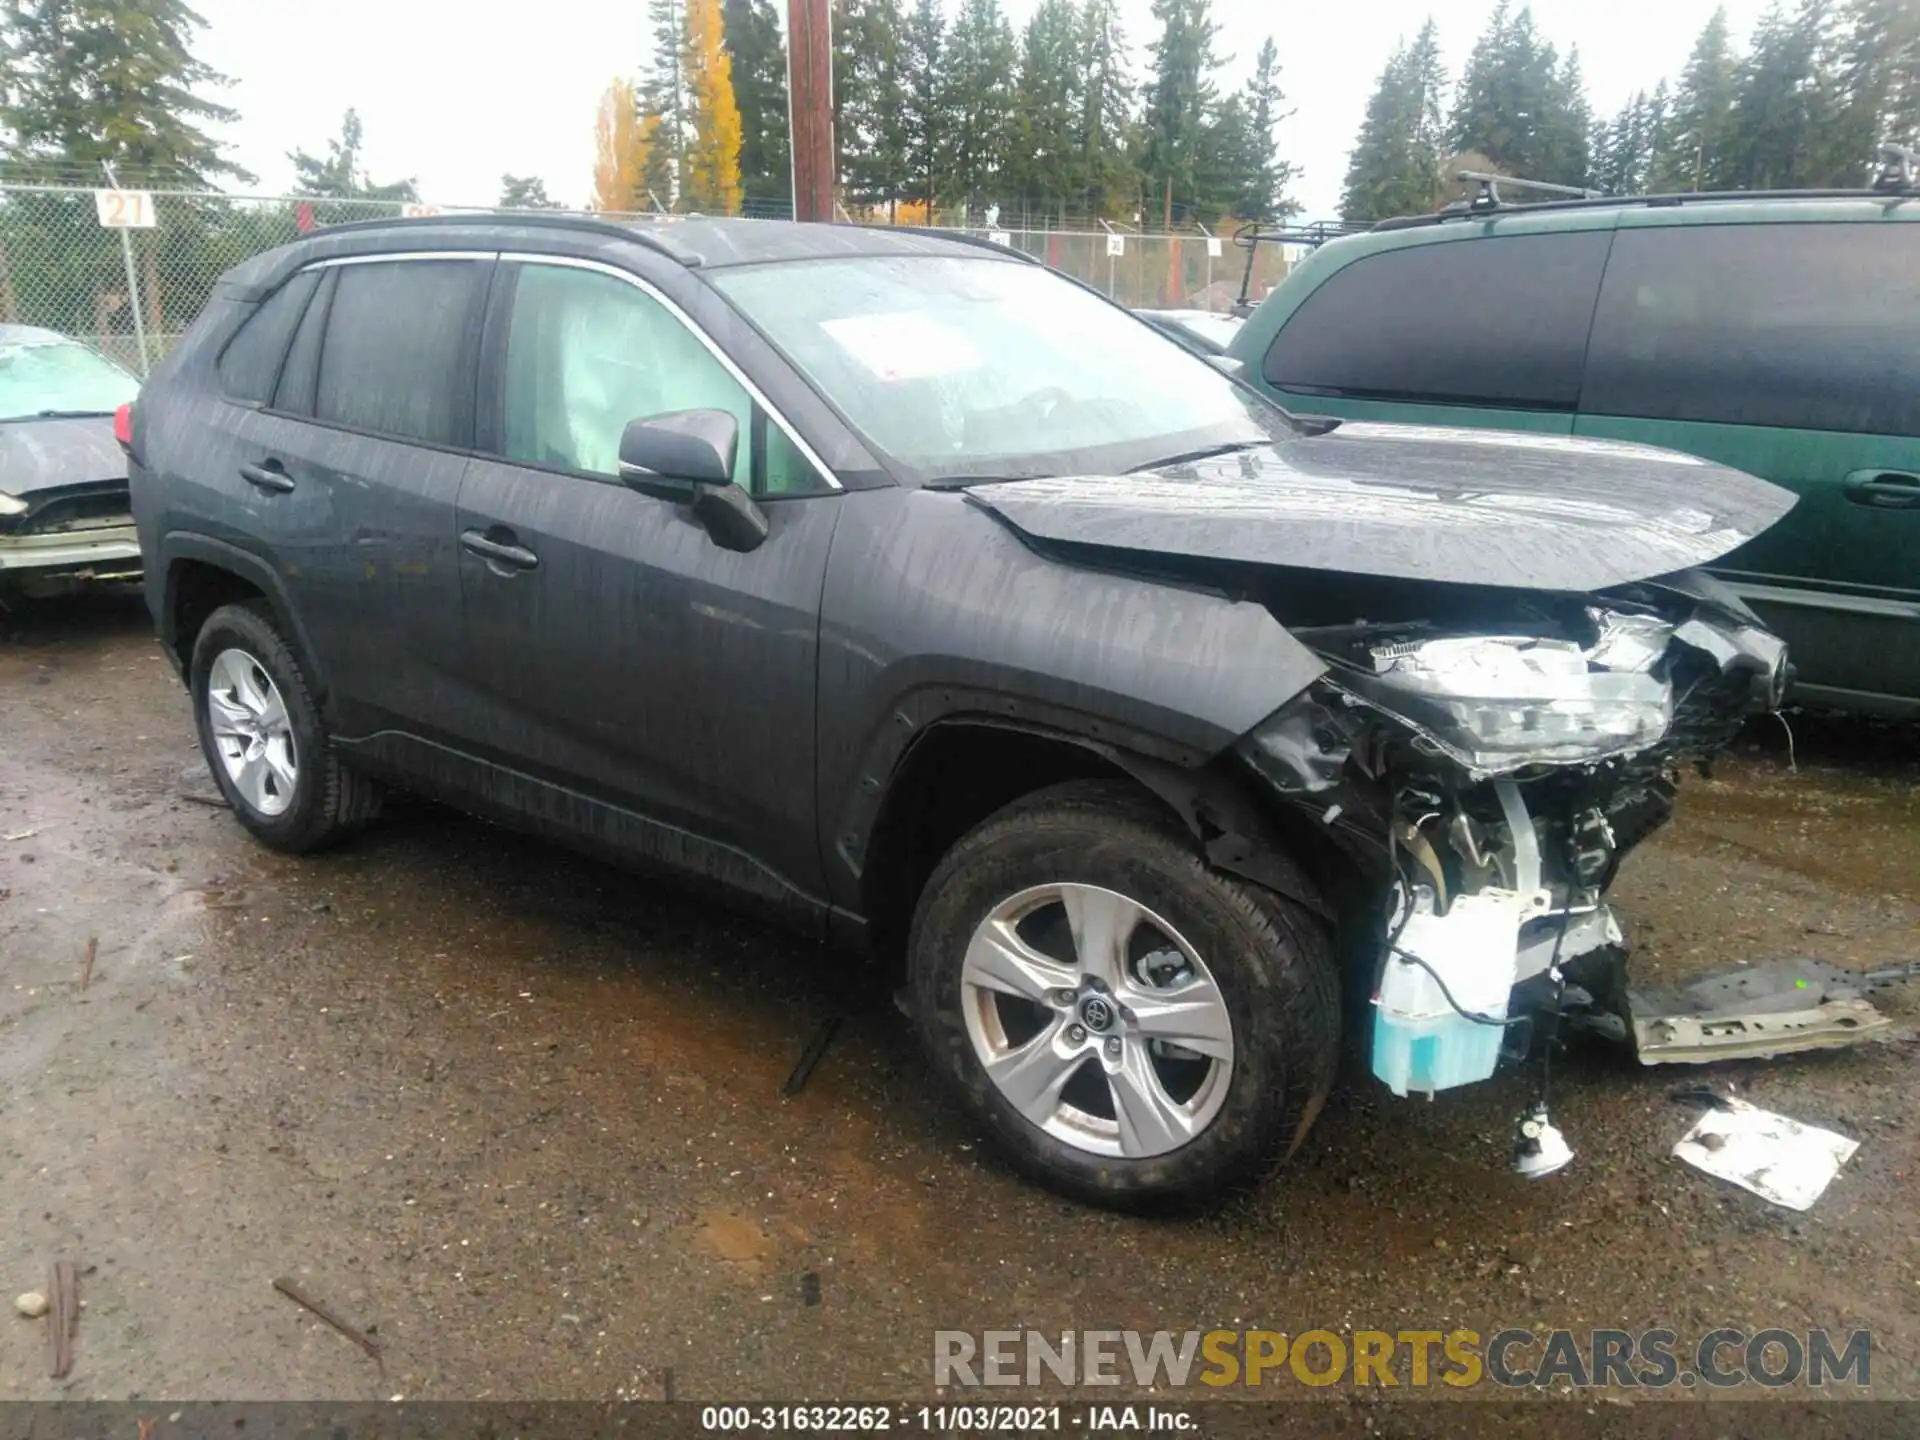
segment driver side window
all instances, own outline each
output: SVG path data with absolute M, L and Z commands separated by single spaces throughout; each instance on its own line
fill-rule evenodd
M 637 287 L 602 272 L 528 262 L 521 267 L 515 288 L 507 340 L 501 441 L 507 459 L 612 478 L 617 475 L 619 439 L 629 421 L 693 407 L 731 412 L 740 427 L 733 482 L 751 490 L 755 406 L 749 394 L 673 313 Z

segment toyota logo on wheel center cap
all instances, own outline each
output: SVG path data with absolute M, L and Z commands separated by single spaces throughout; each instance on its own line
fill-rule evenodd
M 1107 1030 L 1112 1024 L 1115 1017 L 1113 1008 L 1110 1002 L 1098 996 L 1086 998 L 1081 1007 L 1081 1019 L 1089 1030 L 1098 1032 Z

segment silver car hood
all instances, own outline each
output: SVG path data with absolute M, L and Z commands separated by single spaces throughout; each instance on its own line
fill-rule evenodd
M 0 492 L 24 498 L 38 491 L 105 481 L 126 482 L 128 463 L 115 438 L 112 417 L 85 417 L 12 420 L 0 423 Z
M 1200 462 L 1118 475 L 1060 477 L 970 486 L 969 497 L 1033 539 L 1160 554 L 1398 578 L 1583 593 L 1682 570 L 1725 555 L 1776 522 L 1796 501 L 1791 493 L 1741 472 L 1677 452 L 1629 444 L 1466 429 L 1347 423 L 1323 436 L 1297 438 Z

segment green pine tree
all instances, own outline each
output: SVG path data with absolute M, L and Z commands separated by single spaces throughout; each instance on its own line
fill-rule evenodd
M 522 177 L 504 173 L 501 178 L 501 192 L 496 204 L 501 209 L 558 209 L 564 207 L 549 198 L 542 179 L 538 177 Z
M 1717 187 L 1763 189 L 1835 185 L 1860 180 L 1834 144 L 1843 111 L 1834 63 L 1836 43 L 1834 8 L 1829 0 L 1807 0 L 1791 14 L 1776 3 L 1760 20 L 1749 52 L 1741 66 L 1725 138 L 1708 171 Z
M 1077 130 L 1085 78 L 1079 67 L 1078 41 L 1081 18 L 1070 0 L 1040 0 L 1022 34 L 1020 63 L 1015 95 L 1008 195 L 1024 212 L 1060 215 L 1070 203 L 1079 209 L 1077 195 L 1083 188 Z
M 1132 162 L 1135 123 L 1132 84 L 1128 67 L 1128 50 L 1120 18 L 1118 0 L 1086 0 L 1081 13 L 1078 63 L 1084 80 L 1077 134 L 1083 206 L 1092 214 L 1120 214 L 1137 201 L 1141 182 Z
M 906 16 L 900 0 L 837 0 L 834 17 L 834 88 L 835 134 L 846 197 L 852 204 L 888 206 L 900 197 L 907 163 L 905 42 Z
M 324 157 L 300 150 L 288 153 L 295 170 L 294 194 L 333 199 L 360 199 L 405 202 L 418 201 L 416 182 L 411 178 L 382 184 L 372 181 L 362 165 L 363 128 L 356 110 L 349 108 L 344 114 L 340 135 L 327 141 Z
M 1440 53 L 1437 25 L 1429 18 L 1411 47 L 1398 43 L 1373 92 L 1350 162 L 1340 205 L 1343 219 L 1367 224 L 1391 216 L 1423 212 L 1435 207 L 1442 185 L 1442 154 L 1445 143 L 1441 104 L 1447 81 Z
M 1199 185 L 1209 128 L 1216 120 L 1216 90 L 1212 78 L 1219 64 L 1213 45 L 1219 28 L 1212 18 L 1208 0 L 1153 0 L 1151 13 L 1162 29 L 1150 46 L 1151 73 L 1144 90 L 1145 99 L 1143 168 L 1153 214 L 1159 215 L 1169 200 L 1175 219 L 1189 219 L 1200 209 Z
M 1268 36 L 1257 53 L 1254 72 L 1243 92 L 1246 153 L 1238 187 L 1230 208 L 1242 220 L 1269 220 L 1295 214 L 1300 207 L 1286 196 L 1286 188 L 1297 173 L 1297 167 L 1281 158 L 1274 132 L 1286 115 L 1285 98 L 1279 82 L 1280 69 L 1275 41 Z
M 54 161 L 64 170 L 97 182 L 102 162 L 114 165 L 125 183 L 161 183 L 202 189 L 221 177 L 254 179 L 225 156 L 225 147 L 202 127 L 234 121 L 236 112 L 204 97 L 230 82 L 196 57 L 191 46 L 205 22 L 183 0 L 0 0 L 0 55 L 6 59 L 0 83 L 0 140 L 9 161 L 43 166 Z
M 902 199 L 925 206 L 930 221 L 936 196 L 936 176 L 940 170 L 940 152 L 950 128 L 944 108 L 947 97 L 942 79 L 946 27 L 940 0 L 917 0 L 907 17 L 903 36 L 902 59 L 903 104 L 901 122 L 904 156 Z
M 943 194 L 970 206 L 997 203 L 1007 174 L 1013 123 L 1013 84 L 1017 66 L 1017 49 L 1011 27 L 998 0 L 962 0 L 946 39 L 941 106 L 948 129 L 946 142 L 942 148 L 939 187 Z
M 1720 9 L 1710 18 L 1695 43 L 1674 96 L 1667 138 L 1650 181 L 1653 190 L 1675 192 L 1706 188 L 1709 177 L 1720 178 L 1731 140 L 1733 108 L 1740 81 L 1740 61 L 1733 44 L 1725 9 Z
M 1506 0 L 1500 0 L 1468 59 L 1454 108 L 1450 139 L 1455 153 L 1480 155 L 1502 173 L 1561 184 L 1584 184 L 1589 120 L 1576 57 L 1563 67 L 1555 47 L 1539 35 L 1528 6 L 1512 12 Z
M 743 196 L 749 205 L 755 201 L 791 202 L 792 176 L 787 100 L 786 55 L 779 21 L 770 0 L 723 0 L 723 40 L 731 60 L 733 89 L 742 120 L 740 161 Z
M 686 79 L 689 58 L 684 0 L 648 0 L 651 51 L 640 88 L 639 105 L 642 116 L 653 124 L 642 187 L 663 205 L 672 205 L 678 198 L 687 169 L 688 148 L 691 135 L 691 118 Z

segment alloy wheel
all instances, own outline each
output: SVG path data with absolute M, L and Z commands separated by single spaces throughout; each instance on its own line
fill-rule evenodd
M 252 809 L 266 817 L 279 816 L 292 804 L 298 779 L 298 756 L 285 703 L 269 674 L 255 657 L 237 648 L 228 648 L 216 656 L 208 672 L 207 692 L 210 727 L 218 755 L 231 785 Z
M 996 905 L 971 937 L 960 975 L 965 1022 L 976 1056 L 997 1089 L 1029 1122 L 1064 1143 L 1097 1155 L 1141 1159 L 1166 1154 L 1199 1137 L 1225 1102 L 1234 1059 L 1233 1025 L 1223 995 L 1196 949 L 1169 923 L 1123 893 L 1085 884 L 1059 883 L 1027 888 Z

